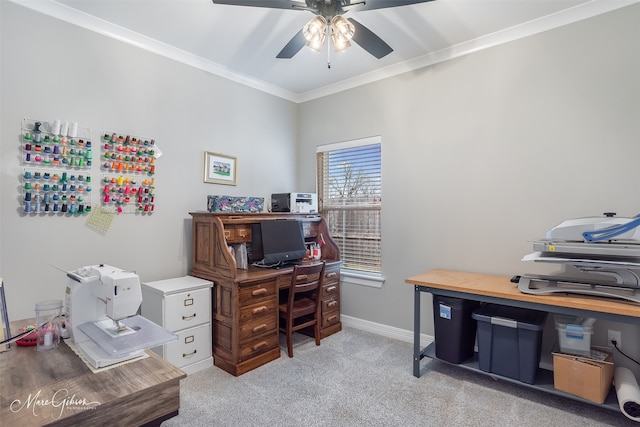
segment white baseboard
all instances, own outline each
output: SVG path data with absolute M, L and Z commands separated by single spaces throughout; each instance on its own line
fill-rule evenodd
M 191 375 L 201 370 L 214 366 L 213 361 L 213 357 L 205 358 L 207 359 L 179 368 L 182 370 L 188 375 Z
M 390 338 L 395 339 L 413 344 L 414 334 L 412 330 L 406 330 L 353 317 L 342 314 L 341 316 L 341 320 L 345 326 L 351 327 L 369 332 Z M 420 334 L 420 343 L 422 349 L 434 341 L 434 337 L 426 334 Z

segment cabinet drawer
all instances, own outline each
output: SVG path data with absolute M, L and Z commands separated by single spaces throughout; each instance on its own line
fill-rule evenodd
M 339 290 L 339 284 L 329 284 L 327 285 L 323 285 L 321 297 L 322 300 L 326 300 L 331 298 L 334 297 L 339 298 L 340 293 Z
M 322 313 L 324 313 L 328 312 L 332 310 L 339 310 L 340 308 L 340 301 L 339 296 L 338 296 L 323 300 L 322 301 Z
M 171 331 L 177 331 L 187 328 L 210 322 L 211 312 L 211 304 L 210 289 L 206 288 L 167 296 L 165 298 L 164 327 Z
M 276 301 L 275 298 L 267 301 L 241 308 L 240 313 L 240 339 L 243 340 L 249 338 L 268 332 L 276 332 L 278 325 L 278 317 Z
M 321 328 L 324 328 L 336 323 L 340 322 L 340 311 L 338 310 L 333 310 L 335 311 L 330 311 L 326 313 L 325 314 L 323 311 L 322 318 Z
M 165 359 L 169 362 L 178 367 L 182 367 L 205 359 L 211 356 L 212 343 L 211 342 L 211 331 L 210 324 L 205 324 L 178 332 L 178 340 L 167 344 L 165 348 Z
M 278 332 L 270 332 L 258 337 L 253 337 L 249 339 L 240 341 L 240 361 L 243 361 L 275 348 L 280 345 L 279 344 Z
M 247 285 L 240 285 L 239 294 L 239 298 L 240 306 L 247 306 L 270 299 L 276 299 L 276 290 L 277 288 L 275 279 Z
M 325 270 L 325 273 L 323 281 L 323 285 L 339 284 L 340 280 L 340 271 L 339 266 L 335 266 L 337 267 L 331 267 Z
M 252 238 L 251 229 L 251 225 L 239 224 L 234 225 L 225 225 L 224 231 L 224 235 L 227 243 L 234 243 L 251 242 Z

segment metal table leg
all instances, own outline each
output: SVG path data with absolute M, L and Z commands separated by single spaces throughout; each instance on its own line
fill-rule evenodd
M 420 377 L 420 361 L 422 357 L 422 352 L 420 346 L 420 316 L 421 318 L 420 305 L 421 292 L 419 286 L 415 286 L 414 289 L 414 350 L 413 371 L 413 375 L 418 378 Z

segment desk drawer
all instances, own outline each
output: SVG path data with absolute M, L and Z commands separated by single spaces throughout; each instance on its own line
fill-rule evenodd
M 169 362 L 178 367 L 182 367 L 205 359 L 211 356 L 212 343 L 211 342 L 211 329 L 210 324 L 205 324 L 196 327 L 177 332 L 178 340 L 167 344 L 165 348 L 165 359 Z
M 246 306 L 265 301 L 269 299 L 276 299 L 277 293 L 276 291 L 277 287 L 276 279 L 265 281 L 247 285 L 240 285 L 239 294 L 239 298 L 240 306 Z
M 333 284 L 327 284 L 323 285 L 322 289 L 321 298 L 323 300 L 327 300 L 333 298 L 339 298 L 340 292 L 339 284 L 335 283 Z
M 252 238 L 251 229 L 251 225 L 247 224 L 236 224 L 234 225 L 225 225 L 224 231 L 224 235 L 227 243 L 236 243 L 251 242 Z
M 324 311 L 322 314 L 322 319 L 321 328 L 325 328 L 336 323 L 340 322 L 340 311 L 338 310 L 333 310 L 326 313 Z
M 332 266 L 325 269 L 325 272 L 323 281 L 323 285 L 326 285 L 339 284 L 340 280 L 340 270 L 339 266 Z
M 240 339 L 243 340 L 268 332 L 276 332 L 278 325 L 278 317 L 276 300 L 273 299 L 246 307 L 240 308 Z
M 322 313 L 326 313 L 333 310 L 338 310 L 339 312 L 340 306 L 340 300 L 339 295 L 335 295 L 335 296 L 324 300 L 323 299 L 321 303 L 322 307 Z
M 279 346 L 279 340 L 277 331 L 270 332 L 257 337 L 253 337 L 240 341 L 240 361 L 243 361 L 275 348 Z
M 211 314 L 211 300 L 209 287 L 197 290 L 171 295 L 165 296 L 164 327 L 172 332 L 210 322 Z
M 321 296 L 322 303 L 322 313 L 321 328 L 324 329 L 340 322 L 340 270 L 339 265 L 332 265 L 325 270 L 325 274 Z
M 333 266 L 326 267 L 323 280 L 323 286 L 337 284 L 339 284 L 340 280 L 340 270 L 339 265 L 335 266 L 331 265 Z M 278 277 L 278 287 L 281 289 L 290 286 L 292 274 L 285 274 Z

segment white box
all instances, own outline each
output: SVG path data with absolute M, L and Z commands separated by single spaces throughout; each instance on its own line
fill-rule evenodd
M 583 326 L 577 317 L 556 315 L 555 320 L 556 329 L 558 330 L 559 346 L 561 352 L 571 354 L 590 357 L 591 339 L 593 331 L 593 326 Z

